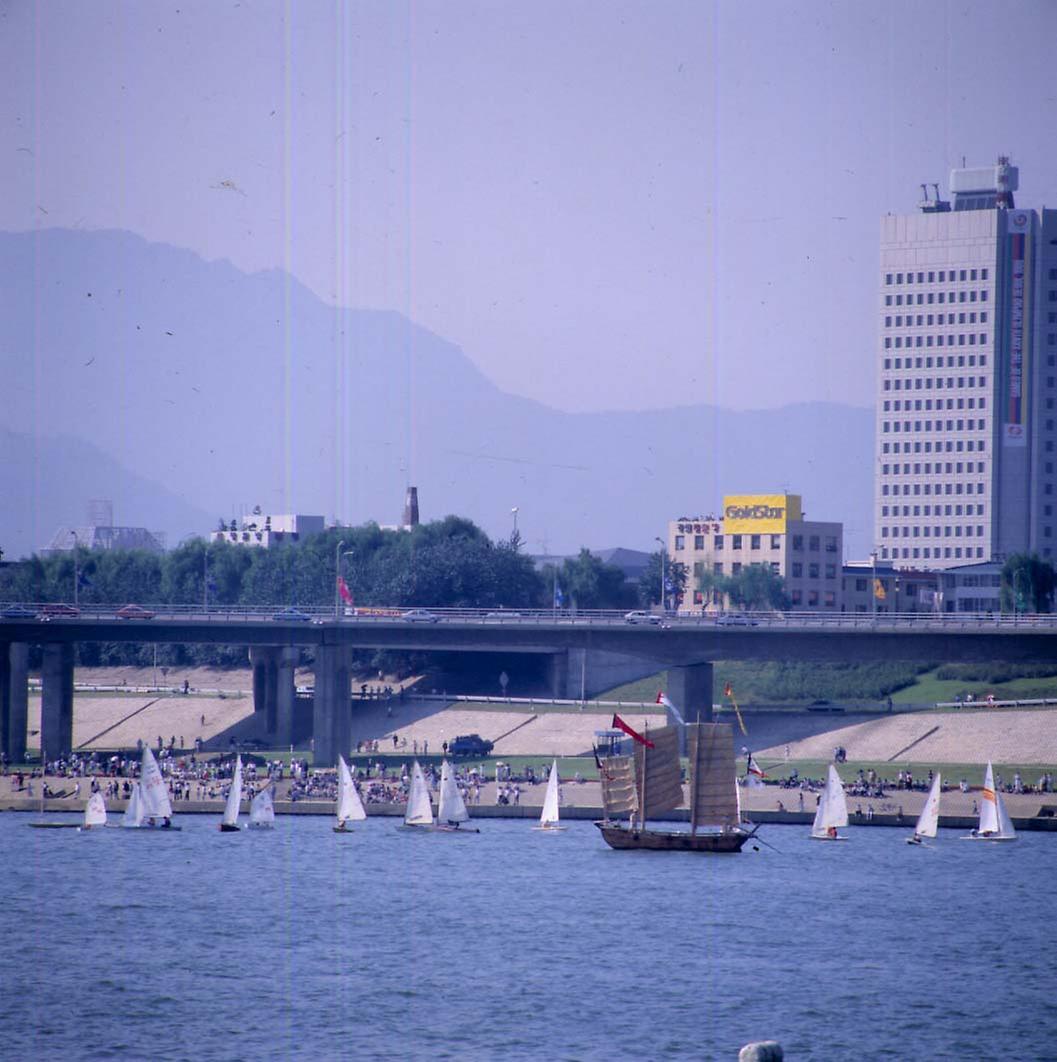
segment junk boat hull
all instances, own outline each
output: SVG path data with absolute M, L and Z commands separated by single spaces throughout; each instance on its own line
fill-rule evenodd
M 748 832 L 737 830 L 726 832 L 706 832 L 698 833 L 661 831 L 644 829 L 633 829 L 610 822 L 596 821 L 595 824 L 610 847 L 623 850 L 632 849 L 662 851 L 690 851 L 720 853 L 738 853 L 751 836 Z

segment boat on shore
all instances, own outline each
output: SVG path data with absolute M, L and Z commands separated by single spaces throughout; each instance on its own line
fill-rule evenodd
M 839 834 L 839 828 L 848 824 L 848 814 L 843 784 L 834 766 L 829 764 L 826 785 L 820 798 L 811 832 L 811 839 L 829 841 L 847 841 L 847 836 Z
M 532 830 L 551 833 L 563 831 L 567 828 L 559 824 L 559 779 L 556 758 L 550 770 L 545 797 L 539 823 Z
M 690 767 L 690 831 L 650 829 L 648 819 L 677 808 L 683 803 L 678 730 L 673 724 L 644 735 L 632 734 L 636 742 L 633 756 L 608 756 L 600 760 L 605 819 L 594 822 L 606 843 L 614 849 L 719 853 L 738 853 L 754 833 L 741 826 L 735 784 L 735 762 L 731 724 L 697 723 L 686 726 Z M 628 814 L 626 824 L 618 818 Z
M 1013 841 L 1017 840 L 1017 835 L 1004 804 L 1001 794 L 994 782 L 992 763 L 988 761 L 985 774 L 984 784 L 981 796 L 978 827 L 968 835 L 963 836 L 961 840 L 986 841 L 990 842 Z
M 241 755 L 237 754 L 231 783 L 226 800 L 225 807 L 219 828 L 220 832 L 239 832 L 238 819 L 241 805 L 243 784 L 242 779 L 242 772 Z
M 343 757 L 339 753 L 338 760 L 338 792 L 336 804 L 336 823 L 332 828 L 334 832 L 341 833 L 353 832 L 347 824 L 352 821 L 363 821 L 368 817 L 350 771 Z
M 938 830 L 939 809 L 941 789 L 941 773 L 936 773 L 925 803 L 917 821 L 912 837 L 906 839 L 907 844 L 922 846 L 925 838 L 936 838 Z

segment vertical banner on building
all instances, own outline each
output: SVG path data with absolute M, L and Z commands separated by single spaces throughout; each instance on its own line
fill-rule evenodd
M 1028 239 L 1030 228 L 1030 216 L 1029 212 L 1013 210 L 1008 216 L 1010 259 L 1009 337 L 1006 387 L 1007 393 L 1005 417 L 1003 425 L 1003 446 L 1008 447 L 1027 447 L 1027 402 L 1028 358 L 1026 325 L 1029 321 L 1030 272 L 1028 258 Z

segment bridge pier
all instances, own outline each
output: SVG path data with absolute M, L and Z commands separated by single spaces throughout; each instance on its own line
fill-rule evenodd
M 294 715 L 296 699 L 295 669 L 300 659 L 300 649 L 287 647 L 279 650 L 277 677 L 277 715 L 275 735 L 279 745 L 292 745 L 294 741 Z
M 25 763 L 28 716 L 28 645 L 23 643 L 0 643 L 0 750 L 6 755 L 8 764 Z
M 553 697 L 561 699 L 579 699 L 581 695 L 590 698 L 607 689 L 646 677 L 660 669 L 657 662 L 642 657 L 605 650 L 573 648 L 550 654 L 547 664 L 547 681 Z
M 673 666 L 668 669 L 668 696 L 683 716 L 686 723 L 703 722 L 711 722 L 713 718 L 713 664 L 708 662 L 681 666 Z M 669 722 L 675 722 L 669 711 Z
M 72 750 L 73 726 L 73 699 L 74 659 L 73 645 L 66 643 L 48 643 L 43 646 L 41 725 L 40 733 L 42 762 L 70 756 Z
M 277 724 L 278 681 L 278 660 L 279 650 L 274 647 L 250 647 L 249 655 L 253 676 L 254 714 L 259 721 L 263 716 L 264 728 L 268 734 L 276 734 Z
M 330 645 L 319 645 L 315 651 L 313 720 L 314 764 L 325 768 L 336 765 L 338 754 L 348 755 L 351 748 L 351 682 L 350 653 L 348 648 Z

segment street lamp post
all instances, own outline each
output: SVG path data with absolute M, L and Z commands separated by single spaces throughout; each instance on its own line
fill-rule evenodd
M 667 610 L 666 591 L 666 542 L 659 537 L 655 536 L 655 541 L 662 545 L 661 556 L 661 583 L 660 592 L 662 612 L 666 614 Z
M 512 541 L 516 542 L 518 534 L 518 526 L 517 526 L 519 507 L 514 505 L 511 509 L 511 513 L 513 518 L 513 526 Z
M 874 620 L 876 620 L 877 604 L 877 554 L 876 549 L 870 555 L 872 570 L 872 574 L 870 590 L 871 596 L 871 610 Z
M 203 611 L 208 613 L 208 543 L 206 543 L 203 552 Z
M 340 591 L 341 569 L 341 552 L 345 545 L 344 540 L 339 540 L 336 547 L 335 554 L 335 584 L 334 613 L 335 621 L 340 621 L 340 606 L 341 598 Z
M 76 532 L 70 531 L 74 541 L 73 554 L 73 564 L 74 568 L 73 581 L 73 603 L 75 608 L 78 608 L 79 586 L 78 551 L 78 541 Z

